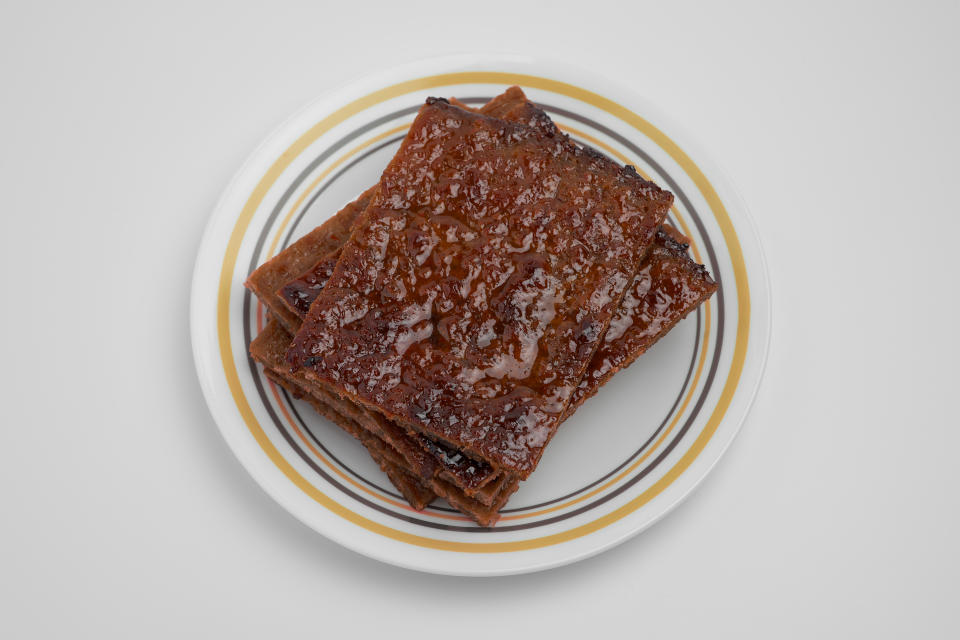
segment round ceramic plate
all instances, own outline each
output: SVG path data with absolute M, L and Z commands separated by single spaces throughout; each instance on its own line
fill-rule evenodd
M 211 218 L 197 260 L 191 303 L 192 338 L 199 378 L 212 414 L 235 455 L 269 494 L 306 525 L 349 548 L 383 561 L 428 572 L 469 575 L 493 575 L 535 571 L 583 559 L 624 541 L 665 515 L 702 480 L 731 442 L 744 419 L 761 379 L 770 331 L 768 280 L 757 236 L 743 204 L 729 182 L 689 139 L 643 98 L 594 74 L 518 57 L 464 56 L 423 62 L 367 77 L 328 93 L 289 119 L 256 150 L 226 189 Z M 539 467 L 512 498 L 495 528 L 480 528 L 441 501 L 419 513 L 408 506 L 358 442 L 271 383 L 248 357 L 248 343 L 265 324 L 265 311 L 242 284 L 257 266 L 328 218 L 377 180 L 427 96 L 452 96 L 478 106 L 511 85 L 518 85 L 573 137 L 636 169 L 676 195 L 670 219 L 692 240 L 691 252 L 721 284 L 718 292 L 626 370 L 621 372 L 564 424 L 546 450 Z

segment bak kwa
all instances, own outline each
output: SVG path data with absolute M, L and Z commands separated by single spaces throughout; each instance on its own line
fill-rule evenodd
M 374 432 L 355 407 L 312 386 L 295 373 L 291 372 L 284 361 L 284 356 L 291 337 L 276 320 L 271 320 L 251 344 L 250 354 L 264 366 L 267 377 L 300 399 L 308 401 L 318 413 L 329 419 L 361 442 L 394 485 L 415 509 L 422 510 L 437 496 L 442 497 L 450 504 L 482 526 L 492 526 L 499 518 L 499 511 L 518 487 L 519 480 L 503 475 L 501 480 L 485 487 L 482 496 L 468 496 L 461 489 L 434 475 L 423 477 L 410 467 L 406 453 L 396 447 L 395 441 Z
M 417 431 L 527 478 L 561 419 L 588 364 L 671 203 L 673 197 L 630 169 L 576 145 L 555 130 L 509 123 L 432 99 L 423 107 L 398 152 L 385 171 L 360 224 L 356 225 L 328 282 L 311 308 L 289 351 L 288 361 L 307 375 Z

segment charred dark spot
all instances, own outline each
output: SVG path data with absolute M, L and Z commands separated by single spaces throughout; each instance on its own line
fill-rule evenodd
M 410 409 L 411 413 L 418 419 L 423 420 L 428 416 L 428 409 L 427 409 L 416 404 L 411 404 Z
M 580 337 L 589 342 L 595 341 L 599 333 L 595 323 L 591 320 L 587 320 L 580 325 L 578 333 Z

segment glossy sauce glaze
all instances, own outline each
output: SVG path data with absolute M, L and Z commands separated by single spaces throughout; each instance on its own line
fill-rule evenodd
M 307 315 L 310 307 L 332 274 L 340 255 L 340 248 L 323 258 L 310 269 L 299 277 L 289 282 L 280 289 L 278 293 L 288 308 L 302 319 Z
M 685 238 L 671 227 L 665 226 L 657 232 L 653 247 L 627 290 L 615 315 L 585 374 L 578 385 L 565 417 L 570 415 L 618 371 L 629 365 L 690 312 L 694 310 L 716 290 L 717 286 L 705 268 L 691 259 L 687 253 L 688 244 L 677 241 Z
M 658 231 L 653 245 L 611 320 L 603 341 L 599 345 L 565 412 L 564 419 L 570 416 L 582 402 L 593 395 L 617 371 L 629 365 L 678 322 L 695 309 L 716 290 L 717 286 L 705 268 L 689 257 L 687 239 L 673 227 L 664 224 Z M 303 318 L 331 275 L 340 253 L 339 249 L 321 260 L 308 271 L 282 289 L 286 302 Z M 466 456 L 420 435 L 421 443 L 439 459 L 458 471 L 471 486 L 485 483 L 477 478 L 494 472 L 487 463 Z
M 289 363 L 405 424 L 526 477 L 535 467 L 629 282 L 673 199 L 670 194 L 601 156 L 577 147 L 561 134 L 535 127 L 518 126 L 465 111 L 440 100 L 431 100 L 422 108 L 403 145 L 384 173 L 375 196 L 288 352 Z
M 476 460 L 453 448 L 438 442 L 420 433 L 418 439 L 423 448 L 432 454 L 435 459 L 439 460 L 445 471 L 456 479 L 458 485 L 471 492 L 480 488 L 497 477 L 497 473 L 487 462 Z
M 389 440 L 408 460 L 417 470 L 418 475 L 432 476 L 439 472 L 470 495 L 498 477 L 499 473 L 486 462 L 472 458 L 461 452 L 434 441 L 422 434 L 410 435 L 398 426 L 383 418 L 375 415 L 381 437 L 390 436 Z M 303 274 L 280 289 L 279 293 L 292 311 L 302 320 L 332 274 L 335 265 L 340 255 L 340 248 L 324 257 Z M 410 448 L 419 444 L 419 454 Z

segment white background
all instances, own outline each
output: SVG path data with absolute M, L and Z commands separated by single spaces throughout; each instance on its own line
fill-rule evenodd
M 324 3 L 161 2 L 152 8 L 125 3 L 4 3 L 0 9 L 0 275 L 5 293 L 0 336 L 0 637 L 521 637 L 604 637 L 616 631 L 636 637 L 956 637 L 960 576 L 960 447 L 956 251 L 960 217 L 956 185 L 960 161 L 960 3 L 815 3 L 539 3 Z M 327 88 L 398 61 L 467 50 L 522 52 L 579 64 L 632 86 L 671 115 L 726 167 L 754 214 L 768 256 L 774 296 L 774 332 L 767 372 L 752 414 L 726 457 L 689 500 L 648 532 L 597 558 L 546 573 L 499 579 L 449 579 L 389 567 L 342 549 L 298 523 L 264 494 L 231 455 L 208 414 L 194 374 L 187 323 L 190 277 L 201 232 L 219 193 L 249 152 L 279 121 Z

